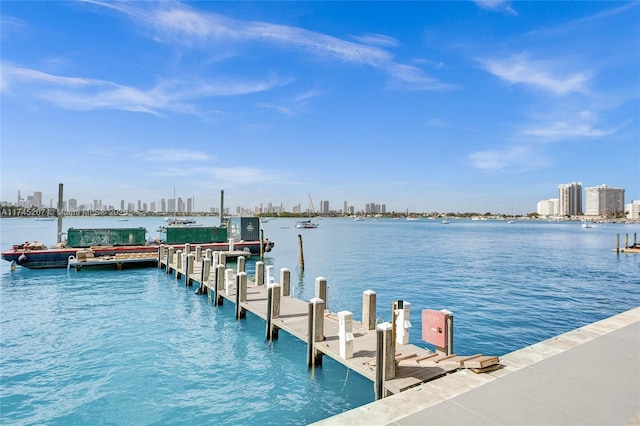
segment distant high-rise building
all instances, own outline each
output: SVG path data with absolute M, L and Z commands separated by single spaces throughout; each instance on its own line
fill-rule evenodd
M 625 207 L 624 200 L 625 189 L 611 187 L 603 184 L 595 187 L 589 187 L 585 189 L 586 206 L 585 213 L 587 215 L 612 215 L 623 212 Z
M 35 192 L 34 192 L 32 200 L 32 206 L 37 208 L 41 208 L 42 206 L 42 192 L 37 191 Z
M 322 204 L 322 213 L 327 214 L 330 212 L 329 201 L 323 201 Z
M 551 217 L 558 216 L 559 212 L 559 201 L 556 197 L 555 199 L 542 200 L 538 202 L 537 207 L 537 214 L 541 216 Z
M 121 200 L 120 206 L 120 210 L 123 211 L 125 211 L 125 201 L 123 200 Z
M 346 214 L 348 213 L 348 203 L 349 202 L 345 201 L 343 203 L 343 213 Z
M 573 182 L 570 184 L 562 184 L 558 187 L 559 191 L 559 215 L 564 216 L 583 215 L 582 200 L 582 182 Z
M 627 218 L 631 220 L 640 220 L 640 200 L 633 200 L 633 201 L 625 206 L 625 210 L 627 213 Z
M 68 200 L 68 211 L 77 211 L 78 209 L 77 199 L 76 199 L 73 198 Z
M 160 212 L 165 213 L 167 210 L 166 200 L 163 197 L 160 201 Z
M 193 210 L 193 198 L 188 198 L 187 201 L 187 205 L 186 209 L 187 213 L 191 213 Z
M 150 203 L 150 212 L 156 212 L 156 203 L 155 201 Z

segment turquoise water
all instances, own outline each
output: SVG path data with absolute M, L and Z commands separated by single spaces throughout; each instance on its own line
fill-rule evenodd
M 0 328 L 0 423 L 5 424 L 308 424 L 374 400 L 371 382 L 325 357 L 323 368 L 306 369 L 306 345 L 283 332 L 274 344 L 265 343 L 265 321 L 249 314 L 246 320 L 235 321 L 232 303 L 218 309 L 175 278 L 154 268 L 121 271 L 11 270 L 4 260 L 0 266 Z M 372 289 L 378 293 L 378 316 L 389 320 L 392 300 L 401 299 L 411 303 L 411 344 L 428 347 L 421 339 L 420 310 L 448 308 L 455 316 L 455 353 L 500 355 L 640 305 L 640 256 L 612 254 L 617 237 L 640 232 L 640 226 L 603 224 L 583 230 L 578 223 L 478 221 L 452 221 L 447 226 L 435 221 L 354 221 L 346 219 L 323 219 L 318 230 L 295 230 L 295 220 L 276 219 L 265 224 L 265 235 L 277 244 L 265 261 L 276 269 L 289 267 L 296 297 L 306 300 L 313 297 L 315 277 L 322 276 L 328 280 L 328 306 L 331 311 L 350 310 L 360 321 L 363 290 Z M 22 219 L 1 219 L 1 249 L 26 240 L 55 243 L 56 223 Z M 153 237 L 160 218 L 133 218 L 124 223 L 112 218 L 65 218 L 65 227 L 145 226 Z M 305 261 L 304 273 L 299 268 L 298 234 L 302 235 Z M 216 219 L 200 219 L 201 224 L 217 224 Z

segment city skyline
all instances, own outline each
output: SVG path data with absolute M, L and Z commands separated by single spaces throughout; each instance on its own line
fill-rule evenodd
M 337 211 L 345 200 L 359 211 L 374 199 L 386 204 L 386 211 L 535 213 L 537 201 L 556 197 L 558 183 L 580 181 L 587 186 L 608 185 L 626 189 L 626 201 L 640 199 L 640 90 L 637 77 L 640 70 L 640 2 L 519 2 L 497 1 L 428 2 L 107 2 L 92 1 L 2 3 L 2 69 L 0 86 L 2 107 L 0 200 L 11 202 L 19 190 L 28 195 L 41 190 L 44 200 L 57 199 L 57 182 L 83 204 L 98 198 L 119 208 L 120 200 L 158 202 L 174 189 L 184 199 L 195 198 L 195 210 L 219 206 L 219 191 L 224 189 L 226 206 L 281 205 L 306 209 L 308 193 L 317 202 L 327 199 Z
M 581 182 L 574 182 L 557 185 L 558 197 L 540 200 L 535 205 L 535 209 L 520 215 L 537 214 L 543 216 L 573 216 L 610 214 L 622 212 L 632 203 L 639 204 L 640 200 L 625 199 L 625 189 L 603 184 L 595 186 L 583 186 Z M 73 197 L 63 199 L 64 209 L 70 211 L 106 211 L 168 213 L 219 213 L 220 205 L 201 208 L 195 206 L 195 198 L 183 198 L 174 194 L 173 197 L 151 201 L 138 199 L 134 201 L 120 200 L 118 205 L 103 203 L 103 199 L 94 199 L 89 203 L 80 203 Z M 385 202 L 367 202 L 363 207 L 351 205 L 346 199 L 341 202 L 320 199 L 317 210 L 313 205 L 313 201 L 309 198 L 309 206 L 305 208 L 301 202 L 290 207 L 279 203 L 269 202 L 252 206 L 244 205 L 231 208 L 225 203 L 225 214 L 251 214 L 304 213 L 313 211 L 318 214 L 328 214 L 335 213 L 351 215 L 357 214 L 396 213 L 409 212 L 408 208 L 402 211 L 388 210 Z M 56 208 L 53 197 L 49 198 L 49 206 L 43 204 L 43 191 L 37 191 L 23 199 L 21 191 L 18 190 L 16 204 L 0 199 L 0 205 L 10 205 L 20 207 Z M 447 213 L 508 215 L 508 212 L 492 211 L 483 212 L 477 211 L 437 211 L 410 211 L 410 213 Z

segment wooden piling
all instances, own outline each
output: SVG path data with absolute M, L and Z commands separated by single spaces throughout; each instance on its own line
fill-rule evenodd
M 195 259 L 195 253 L 191 253 L 186 256 L 187 260 L 186 265 L 185 271 L 186 269 L 185 278 L 185 286 L 189 287 L 193 285 L 193 280 L 191 277 L 192 273 L 193 275 Z
M 236 318 L 238 320 L 246 317 L 246 309 L 242 308 L 241 303 L 245 303 L 247 299 L 247 276 L 246 272 L 239 272 L 236 277 L 236 304 L 235 308 Z
M 260 261 L 257 261 L 255 265 L 255 281 L 256 285 L 261 286 L 259 285 L 264 285 L 264 266 L 265 268 L 264 262 Z
M 318 298 L 312 298 L 309 302 L 309 326 L 307 359 L 309 367 L 322 365 L 322 352 L 318 351 L 315 346 L 315 342 L 320 342 L 324 340 L 324 314 L 325 304 L 323 300 Z
M 317 277 L 315 280 L 315 297 L 323 300 L 325 304 L 325 309 L 328 309 L 327 286 L 327 280 L 323 277 Z
M 215 279 L 216 277 L 215 285 L 215 289 L 214 306 L 222 306 L 224 301 L 224 296 L 223 298 L 222 292 L 224 288 L 224 283 L 225 265 L 221 264 L 216 266 L 216 270 Z
M 246 266 L 246 259 L 244 256 L 240 256 L 237 260 L 237 273 L 244 272 L 245 272 Z
M 181 270 L 183 266 L 184 256 L 182 250 L 178 250 L 176 253 L 176 261 L 175 278 L 177 279 L 181 278 Z
M 167 251 L 166 260 L 166 273 L 169 274 L 171 273 L 172 269 L 170 265 L 173 260 L 174 254 L 174 247 L 169 247 Z
M 280 273 L 280 283 L 282 287 L 282 296 L 289 296 L 290 294 L 290 273 L 289 269 L 285 268 L 281 268 Z
M 303 248 L 302 235 L 298 233 L 299 258 L 299 262 L 300 270 L 303 271 L 304 271 L 304 259 Z
M 267 284 L 267 302 L 266 335 L 268 341 L 277 340 L 279 327 L 273 325 L 273 319 L 278 318 L 280 313 L 280 292 L 281 288 L 279 284 Z
M 376 375 L 375 396 L 377 400 L 385 397 L 385 390 L 384 382 L 395 377 L 395 343 L 393 333 L 393 325 L 387 322 L 377 326 L 376 331 L 377 342 L 376 361 Z
M 620 234 L 617 234 L 616 243 L 616 253 L 619 254 L 620 252 Z
M 363 292 L 362 323 L 365 330 L 374 330 L 376 325 L 376 292 L 372 290 L 367 290 Z

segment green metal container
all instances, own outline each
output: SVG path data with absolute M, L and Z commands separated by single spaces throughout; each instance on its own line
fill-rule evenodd
M 76 247 L 78 248 L 96 246 L 140 246 L 146 244 L 146 229 L 142 227 L 137 228 L 119 228 L 89 229 L 79 229 L 69 228 L 67 232 L 67 245 L 70 247 Z
M 198 243 L 222 243 L 227 241 L 227 229 L 219 227 L 182 226 L 167 226 L 163 232 L 164 234 L 162 240 L 167 244 Z

